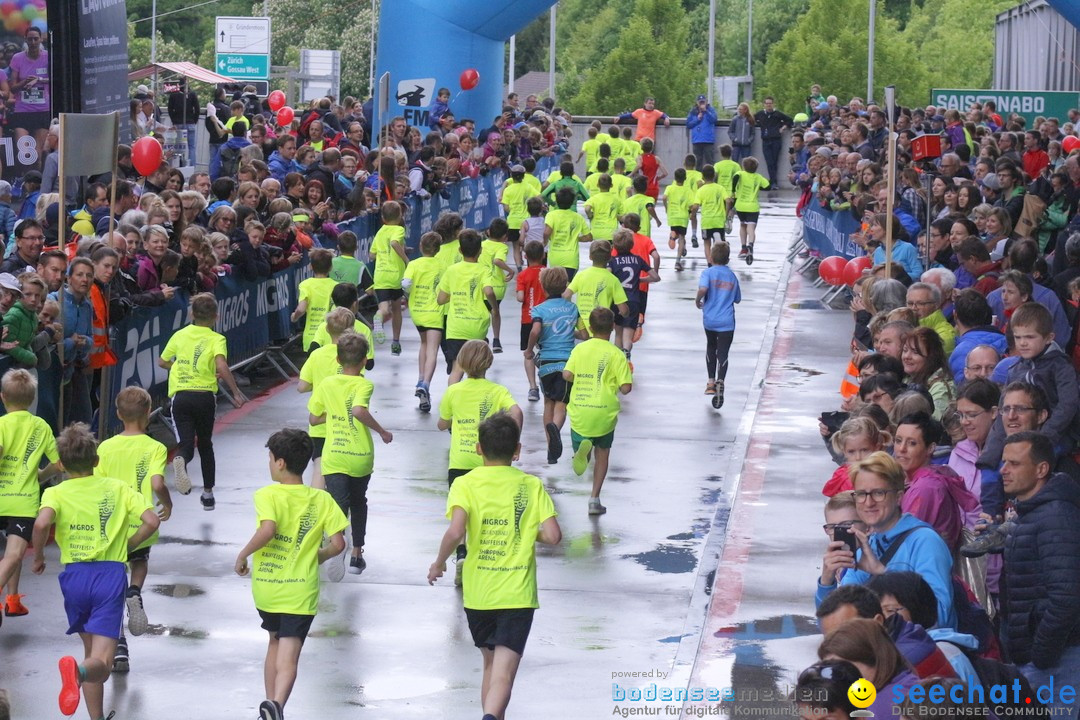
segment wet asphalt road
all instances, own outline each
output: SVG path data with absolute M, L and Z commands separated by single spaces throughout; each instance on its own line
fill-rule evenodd
M 764 206 L 754 266 L 732 260 L 743 289 L 724 410 L 716 412 L 704 394 L 704 338 L 693 302 L 701 255 L 682 274 L 674 271 L 665 228 L 652 230 L 663 259 L 660 284 L 653 286 L 644 337 L 634 350 L 635 389 L 625 400 L 603 495 L 609 514 L 596 519 L 586 515 L 589 481 L 572 474 L 567 454 L 557 466 L 547 466 L 540 403 L 529 403 L 517 342 L 519 310 L 511 291 L 503 304 L 503 346 L 488 377 L 509 387 L 526 413 L 520 467 L 541 477 L 555 500 L 565 539 L 559 548 L 539 550 L 539 609 L 514 691 L 508 717 L 610 717 L 615 673 L 662 672 L 672 686 L 704 680 L 726 686 L 739 656 L 729 638 L 715 638 L 716 623 L 810 614 L 819 520 L 802 522 L 818 503 L 821 473 L 803 474 L 803 456 L 826 468 L 813 419 L 836 382 L 792 368 L 752 389 L 765 375 L 776 319 L 793 338 L 792 357 L 835 352 L 835 332 L 847 332 L 843 312 L 784 310 L 781 280 L 787 277 L 784 254 L 793 224 L 793 197 Z M 286 714 L 292 718 L 478 718 L 481 665 L 452 582 L 429 587 L 424 579 L 444 529 L 447 434 L 437 432 L 434 417 L 418 413 L 413 395 L 418 339 L 406 319 L 401 358 L 390 357 L 388 344 L 377 348 L 372 411 L 395 436 L 392 446 L 377 445 L 370 498 L 366 573 L 323 585 L 320 610 L 301 658 L 299 678 Z M 267 390 L 241 411 L 223 412 L 216 438 L 219 477 L 215 512 L 202 511 L 196 493 L 177 498 L 173 518 L 163 525 L 144 595 L 151 631 L 130 641 L 131 673 L 113 678 L 106 687 L 106 708 L 121 718 L 252 718 L 262 697 L 262 663 L 266 641 L 251 599 L 249 580 L 232 575 L 233 560 L 254 529 L 253 491 L 267 482 L 265 439 L 280 427 L 305 425 L 307 396 L 297 395 L 294 381 Z M 12 693 L 13 718 L 56 718 L 57 657 L 79 651 L 79 641 L 65 636 L 55 548 L 48 549 L 49 567 L 42 578 L 24 572 L 23 587 L 30 616 L 7 619 L 0 630 L 0 684 Z M 717 613 L 717 595 L 730 596 L 727 524 L 747 445 L 752 429 L 772 435 L 768 484 L 748 516 L 749 562 L 738 568 L 744 584 L 732 613 Z M 737 641 L 769 663 L 797 666 L 804 655 L 799 647 L 770 658 L 770 641 Z M 444 386 L 440 368 L 431 392 L 436 403 Z M 826 317 L 831 334 L 802 321 Z M 759 402 L 774 403 L 767 417 L 756 413 Z M 782 676 L 762 664 L 762 681 Z M 725 562 L 713 588 L 713 571 L 721 554 Z M 834 360 L 822 370 L 838 375 Z M 733 519 L 748 509 L 736 503 Z

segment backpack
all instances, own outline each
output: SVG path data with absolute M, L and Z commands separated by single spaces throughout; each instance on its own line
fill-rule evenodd
M 241 155 L 241 149 L 229 146 L 222 147 L 220 155 L 220 177 L 235 177 L 239 167 Z
M 1023 237 L 1029 237 L 1037 234 L 1044 213 L 1048 205 L 1038 194 L 1028 192 L 1024 196 L 1022 212 L 1015 228 L 1016 232 Z

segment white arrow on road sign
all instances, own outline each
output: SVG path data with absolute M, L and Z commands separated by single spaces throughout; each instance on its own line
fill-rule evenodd
M 269 17 L 240 17 L 220 16 L 216 18 L 215 35 L 216 53 L 270 54 L 270 39 L 271 25 Z

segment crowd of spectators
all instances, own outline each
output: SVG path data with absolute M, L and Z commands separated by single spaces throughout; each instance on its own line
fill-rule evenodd
M 851 358 L 841 385 L 842 405 L 822 413 L 819 428 L 838 469 L 824 485 L 827 544 L 818 581 L 817 614 L 826 635 L 816 664 L 800 676 L 798 693 L 824 688 L 831 700 L 801 702 L 805 717 L 828 706 L 846 716 L 853 710 L 845 689 L 861 676 L 876 686 L 875 716 L 913 713 L 895 698 L 910 697 L 911 688 L 1020 682 L 1026 688 L 1080 684 L 1080 412 L 1078 393 L 1080 294 L 1080 151 L 1065 152 L 1074 142 L 1080 111 L 1070 111 L 1068 120 L 1000 115 L 991 101 L 960 110 L 904 107 L 896 114 L 895 196 L 887 185 L 889 121 L 882 107 L 810 97 L 802 124 L 793 133 L 791 182 L 801 189 L 800 210 L 852 214 L 862 225 L 853 238 L 874 264 L 852 287 Z M 1076 711 L 1076 697 L 1051 692 L 1035 702 Z M 941 141 L 941 156 L 916 158 L 918 149 Z M 990 707 L 1003 704 L 985 696 L 974 704 Z M 890 244 L 893 263 L 884 262 Z

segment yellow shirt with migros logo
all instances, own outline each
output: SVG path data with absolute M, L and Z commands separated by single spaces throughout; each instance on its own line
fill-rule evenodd
M 507 223 L 511 229 L 519 229 L 521 225 L 528 216 L 526 205 L 527 200 L 534 195 L 540 193 L 535 193 L 532 186 L 523 178 L 521 182 L 517 182 L 512 179 L 504 187 L 501 202 L 508 207 Z
M 433 257 L 421 257 L 411 261 L 406 268 L 405 275 L 411 282 L 408 299 L 409 312 L 413 322 L 418 327 L 442 330 L 444 322 L 445 314 L 444 306 L 440 306 L 437 301 L 439 284 L 444 268 L 437 258 Z
M 174 362 L 169 372 L 168 393 L 170 397 L 181 391 L 202 391 L 215 393 L 219 390 L 216 371 L 216 356 L 227 357 L 226 338 L 210 328 L 196 325 L 189 325 L 179 330 L 171 336 L 162 352 L 161 359 Z
M 304 615 L 317 614 L 319 596 L 318 553 L 324 535 L 334 535 L 348 527 L 348 521 L 333 498 L 324 490 L 314 489 L 302 484 L 274 484 L 258 489 L 254 495 L 257 526 L 267 520 L 274 522 L 276 530 L 271 542 L 254 552 L 251 565 L 252 593 L 256 608 L 265 612 Z
M 697 169 L 692 170 L 686 169 L 686 176 L 685 185 L 693 191 L 700 187 L 703 181 L 703 174 Z
M 462 262 L 463 258 L 460 252 L 460 244 L 459 240 L 455 238 L 441 245 L 435 257 L 440 263 L 444 270 L 452 265 Z
M 298 301 L 307 302 L 302 342 L 302 346 L 305 351 L 309 351 L 315 337 L 315 333 L 320 324 L 324 322 L 326 314 L 332 309 L 331 294 L 334 288 L 338 283 L 330 277 L 320 278 L 313 277 L 303 280 L 298 286 Z
M 596 171 L 596 165 L 599 158 L 599 148 L 602 143 L 595 138 L 584 141 L 581 148 L 585 155 L 586 167 L 587 172 L 592 173 Z
M 589 230 L 585 219 L 575 209 L 553 209 L 546 214 L 544 222 L 552 230 L 548 243 L 548 265 L 552 267 L 559 267 L 577 269 L 580 263 L 579 244 L 580 235 L 588 234 Z
M 122 480 L 95 475 L 69 479 L 44 491 L 40 506 L 55 511 L 55 537 L 61 552 L 61 564 L 102 561 L 127 562 L 129 552 L 127 544 L 131 534 L 130 526 L 148 509 L 154 506 Z
M 385 289 L 400 289 L 403 275 L 406 267 L 406 263 L 393 247 L 393 243 L 399 243 L 403 249 L 405 245 L 405 227 L 398 225 L 383 225 L 376 234 L 372 242 L 370 253 L 375 261 L 375 266 L 373 286 L 376 290 Z
M 326 439 L 321 460 L 321 470 L 324 475 L 338 473 L 358 478 L 371 474 L 373 467 L 373 445 L 370 429 L 353 415 L 353 408 L 359 406 L 368 408 L 374 387 L 365 377 L 341 374 L 325 378 L 314 391 L 308 405 L 309 412 L 315 416 L 325 415 Z
M 760 190 L 767 189 L 770 185 L 769 180 L 757 173 L 752 173 L 741 171 L 734 176 L 739 180 L 734 186 L 735 210 L 743 212 L 756 212 L 760 211 L 759 198 Z
M 632 180 L 628 175 L 611 172 L 612 186 L 612 192 L 618 196 L 621 202 L 630 195 L 628 192 L 632 185 Z
M 440 293 L 445 292 L 451 297 L 446 305 L 446 338 L 451 339 L 486 339 L 492 313 L 485 302 L 484 287 L 492 287 L 490 268 L 478 262 L 462 262 L 451 265 L 445 270 L 440 279 L 438 289 Z
M 167 460 L 167 450 L 165 446 L 148 435 L 124 435 L 120 434 L 103 441 L 98 447 L 99 461 L 95 471 L 106 477 L 116 478 L 128 484 L 139 496 L 153 507 L 156 503 L 151 479 L 155 476 L 164 477 Z M 153 546 L 159 540 L 157 531 L 143 543 L 137 549 Z M 142 522 L 137 516 L 131 520 L 129 536 L 135 534 Z
M 618 220 L 622 207 L 620 199 L 614 192 L 609 191 L 605 192 L 597 191 L 583 204 L 592 210 L 592 217 L 590 221 L 592 238 L 596 240 L 610 240 L 618 226 Z M 595 174 L 589 178 L 594 178 Z
M 507 388 L 483 378 L 468 378 L 448 387 L 439 404 L 439 414 L 441 419 L 451 424 L 451 438 L 449 460 L 449 469 L 470 469 L 483 465 L 482 457 L 476 453 L 479 425 L 494 413 L 514 407 L 516 402 Z
M 647 229 L 651 221 L 651 216 L 649 212 L 649 206 L 655 207 L 655 199 L 648 195 L 635 193 L 621 202 L 622 213 L 634 213 L 638 215 L 640 220 L 641 228 Z
M 666 200 L 667 219 L 669 226 L 680 226 L 684 228 L 689 224 L 690 207 L 694 200 L 695 193 L 687 180 L 681 185 L 674 183 L 666 187 L 663 193 Z
M 727 191 L 721 184 L 715 182 L 702 185 L 695 193 L 694 202 L 699 206 L 700 216 L 699 224 L 703 230 L 719 229 L 725 227 L 727 215 L 726 204 L 730 196 Z
M 602 268 L 592 266 L 582 270 L 576 274 L 568 287 L 575 294 L 574 300 L 578 308 L 580 320 L 579 326 L 587 327 L 589 315 L 597 307 L 609 307 L 627 302 L 626 293 L 619 280 L 606 266 Z
M 37 474 L 43 454 L 53 463 L 58 459 L 56 442 L 51 429 L 46 421 L 26 411 L 11 411 L 0 418 L 0 517 L 21 517 L 32 518 L 37 516 L 41 491 Z
M 724 159 L 715 165 L 716 177 L 716 182 L 722 186 L 727 192 L 730 197 L 732 193 L 733 179 L 736 173 L 741 172 L 741 165 L 732 159 Z
M 299 379 L 311 385 L 313 396 L 324 379 L 341 373 L 341 367 L 337 359 L 337 345 L 327 344 L 321 346 L 310 353 L 300 370 Z M 308 426 L 308 435 L 313 438 L 326 438 L 326 423 L 321 424 Z
M 604 436 L 615 429 L 621 404 L 619 397 L 620 385 L 632 383 L 632 376 L 628 362 L 622 351 L 606 339 L 592 338 L 574 347 L 564 369 L 574 374 L 567 410 L 572 429 L 580 435 L 591 438 Z
M 375 345 L 371 328 L 366 323 L 359 319 L 354 321 L 353 329 L 356 333 L 365 337 L 368 342 L 368 353 L 367 357 L 369 360 L 374 359 L 375 353 Z M 319 326 L 316 331 L 312 343 L 324 347 L 333 344 L 325 320 Z
M 509 248 L 506 242 L 489 239 L 485 239 L 482 243 L 482 251 L 478 262 L 489 267 L 491 283 L 496 299 L 501 301 L 505 295 L 506 289 L 506 276 L 504 271 L 493 263 L 497 259 L 506 264 Z
M 481 466 L 458 478 L 451 487 L 447 499 L 447 518 L 452 517 L 454 507 L 459 507 L 467 513 L 466 533 L 469 549 L 463 569 L 463 595 L 464 607 L 477 610 L 491 610 L 539 607 L 536 577 L 535 544 L 541 523 L 557 515 L 551 498 L 538 478 L 511 466 Z

